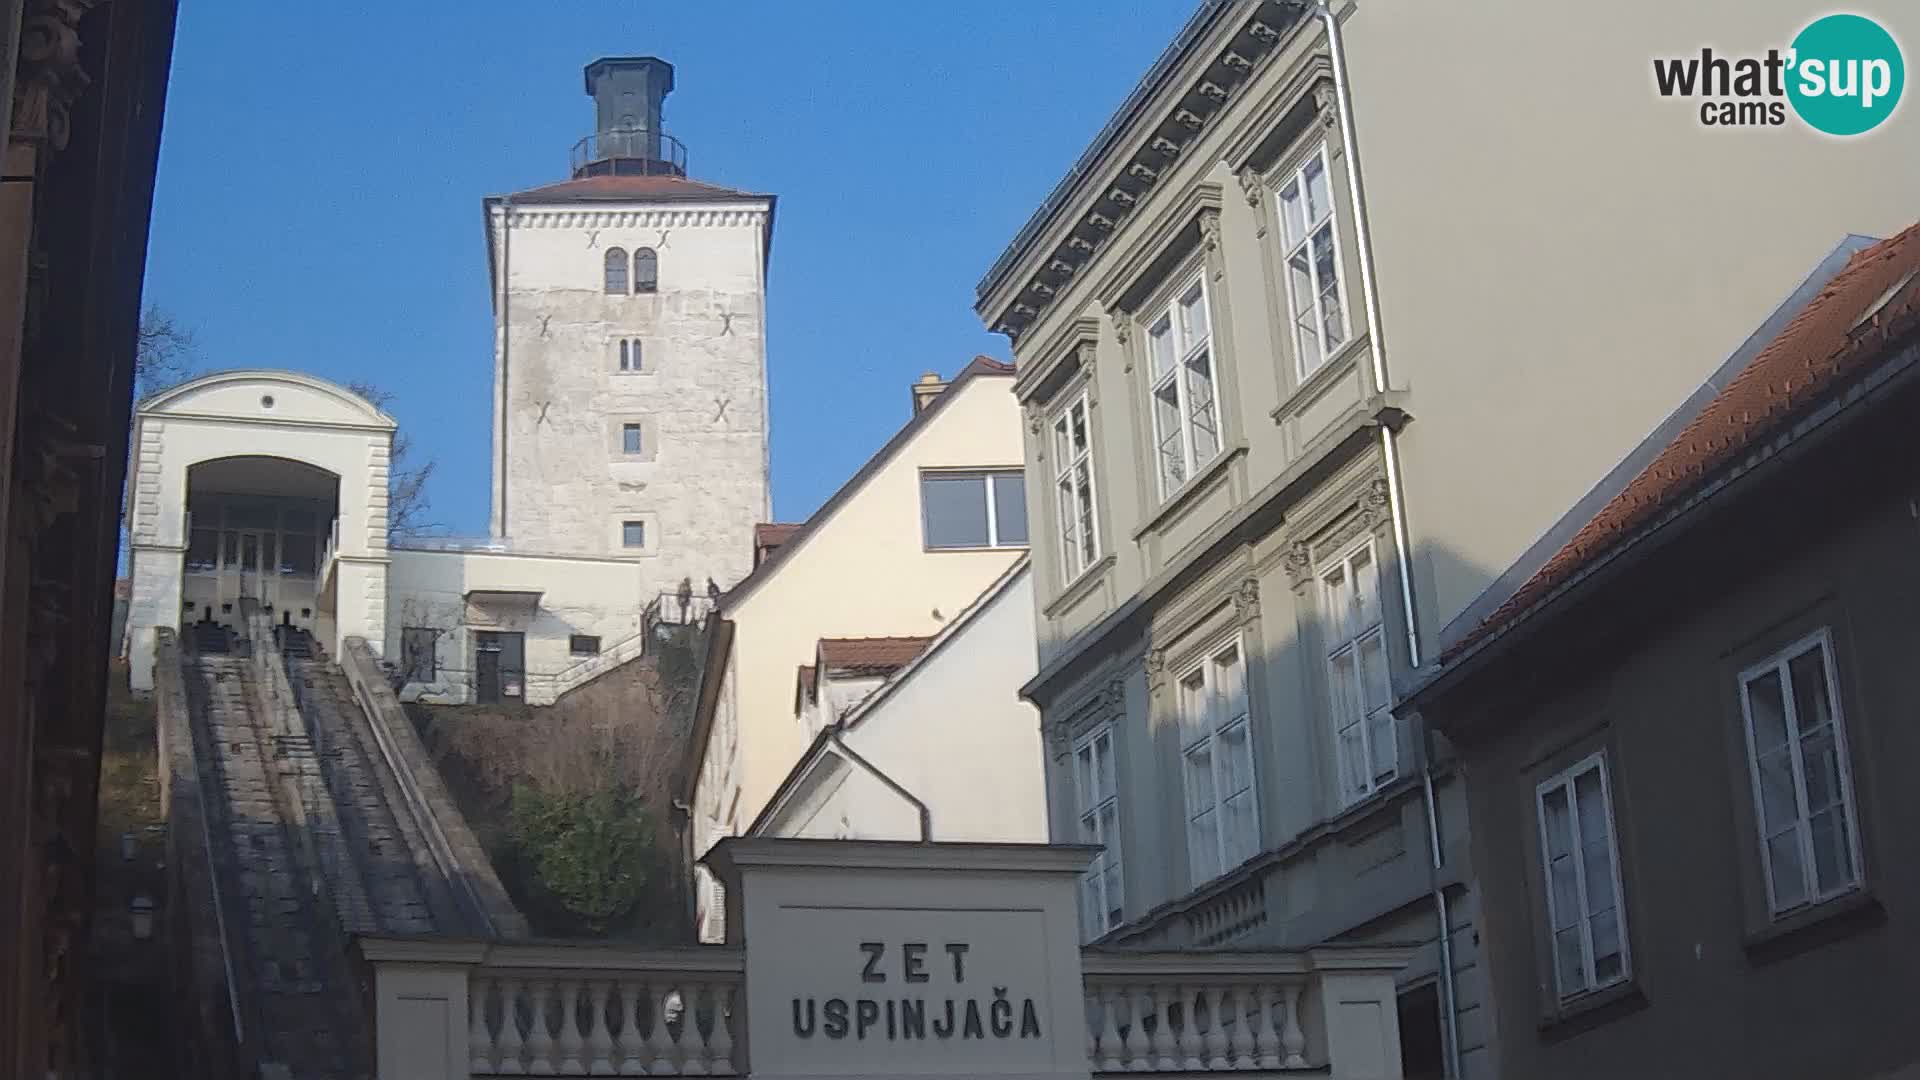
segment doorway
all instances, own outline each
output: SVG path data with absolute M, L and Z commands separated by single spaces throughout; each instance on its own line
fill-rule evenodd
M 475 700 L 482 705 L 524 700 L 524 634 L 519 632 L 480 631 L 475 633 Z

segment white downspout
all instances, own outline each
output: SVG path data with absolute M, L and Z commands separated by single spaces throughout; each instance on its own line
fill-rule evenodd
M 1317 11 L 1326 28 L 1360 267 L 1360 277 L 1376 394 L 1386 392 L 1390 386 L 1386 347 L 1380 314 L 1374 262 L 1340 22 L 1327 0 L 1318 0 Z M 1431 760 L 1423 744 L 1421 756 L 1422 788 L 1429 852 L 1431 889 L 1437 917 L 1448 1077 L 1461 1078 L 1458 1015 L 1451 943 L 1449 905 L 1438 880 L 1443 864 Z M 1418 670 L 1422 662 L 1418 619 L 1410 570 L 1412 554 L 1395 428 L 1383 422 L 1379 428 L 1398 572 L 1409 667 Z

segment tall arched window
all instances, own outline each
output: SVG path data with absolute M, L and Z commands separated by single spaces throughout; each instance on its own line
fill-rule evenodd
M 604 261 L 604 292 L 610 295 L 625 295 L 628 291 L 628 268 L 627 255 L 623 248 L 614 247 L 607 250 Z
M 640 248 L 635 251 L 633 257 L 634 293 L 651 293 L 657 291 L 658 271 L 656 254 L 652 248 Z

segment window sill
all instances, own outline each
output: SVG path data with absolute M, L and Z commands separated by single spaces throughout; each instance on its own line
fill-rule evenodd
M 923 551 L 928 554 L 969 553 L 996 552 L 1005 553 L 1009 552 L 1018 553 L 1029 550 L 1029 544 L 1016 544 L 990 545 L 923 547 Z
M 1538 1031 L 1543 1041 L 1557 1042 L 1600 1026 L 1647 1006 L 1649 1001 L 1636 981 L 1629 979 L 1562 1001 L 1558 1007 L 1541 1018 L 1538 1024 Z
M 1247 453 L 1245 442 L 1237 442 L 1229 446 L 1204 468 L 1186 481 L 1162 502 L 1159 508 L 1131 536 L 1136 543 L 1147 534 L 1158 529 L 1188 505 L 1235 461 Z
M 1400 775 L 1377 786 L 1373 791 L 1342 808 L 1325 822 L 1329 834 L 1345 841 L 1357 833 L 1369 831 L 1376 823 L 1376 817 L 1390 810 L 1397 812 L 1401 794 L 1418 784 L 1418 775 Z
M 1043 616 L 1052 617 L 1072 606 L 1092 590 L 1116 561 L 1116 556 L 1109 552 L 1086 568 L 1060 591 L 1042 610 Z
M 1368 337 L 1363 333 L 1348 342 L 1304 379 L 1296 383 L 1292 391 L 1269 414 L 1274 423 L 1281 423 L 1305 401 L 1321 394 L 1328 388 L 1351 374 Z
M 1864 887 L 1778 919 L 1763 928 L 1748 932 L 1743 941 L 1743 947 L 1752 963 L 1763 964 L 1785 959 L 1808 950 L 1875 927 L 1884 922 L 1885 912 L 1877 897 Z

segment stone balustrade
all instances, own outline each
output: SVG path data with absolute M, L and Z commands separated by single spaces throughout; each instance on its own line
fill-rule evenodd
M 572 1075 L 746 1076 L 745 951 L 721 946 L 646 951 L 605 944 L 497 944 L 367 938 L 359 946 L 377 975 L 380 1077 L 472 1077 Z M 1088 1074 L 1227 1072 L 1276 1075 L 1296 1070 L 1327 1076 L 1397 1076 L 1397 1031 L 1391 1020 L 1392 971 L 1405 961 L 1404 949 L 1329 947 L 1291 952 L 1151 952 L 1093 948 L 1083 951 L 1081 976 L 1086 1014 L 1084 1046 Z M 436 1033 L 448 1033 L 448 1046 L 431 1045 Z

